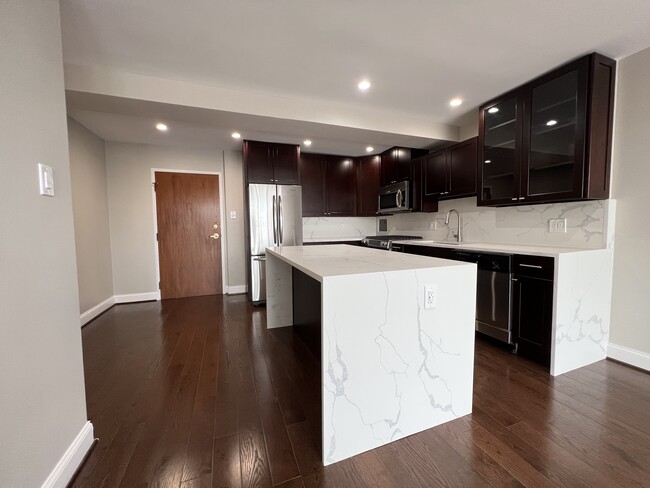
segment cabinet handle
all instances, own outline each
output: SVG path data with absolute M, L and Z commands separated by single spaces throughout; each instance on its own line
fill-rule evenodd
M 516 282 L 519 280 L 516 278 L 511 278 L 511 281 Z
M 519 200 L 523 200 L 526 198 L 524 197 L 519 197 L 518 201 Z
M 538 265 L 533 265 L 520 263 L 519 266 L 524 267 L 539 269 L 542 269 L 542 266 Z
M 515 197 L 510 200 L 514 201 L 517 201 L 518 199 Z

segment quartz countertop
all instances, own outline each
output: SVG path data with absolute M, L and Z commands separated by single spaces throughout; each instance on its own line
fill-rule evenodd
M 336 276 L 375 273 L 467 265 L 468 263 L 445 260 L 427 257 L 349 245 L 335 245 L 309 246 L 293 246 L 271 247 L 267 248 L 267 252 L 290 264 L 315 279 L 322 282 L 323 278 Z
M 339 242 L 343 242 L 360 241 L 365 237 L 334 237 L 328 238 L 324 237 L 320 238 L 316 238 L 312 237 L 313 238 L 304 238 L 303 241 L 305 243 L 318 243 Z
M 434 247 L 441 247 L 472 251 L 489 251 L 499 253 L 520 254 L 541 256 L 556 257 L 562 254 L 566 254 L 593 251 L 597 251 L 597 249 L 568 248 L 539 246 L 508 244 L 484 243 L 465 243 L 457 244 L 451 242 L 424 240 L 405 240 L 398 243 L 403 244 Z

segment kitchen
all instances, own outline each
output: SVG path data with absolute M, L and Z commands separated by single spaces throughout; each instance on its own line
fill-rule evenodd
M 305 50 L 312 42 L 283 45 L 309 67 L 298 74 L 278 50 L 258 52 L 254 72 L 277 91 L 264 93 L 234 75 L 251 52 L 232 29 L 255 17 L 259 36 L 279 20 L 269 5 L 206 5 L 204 20 L 175 8 L 131 10 L 113 5 L 67 0 L 60 2 L 66 105 L 69 147 L 54 160 L 33 145 L 24 166 L 53 164 L 40 183 L 46 192 L 33 197 L 43 209 L 72 213 L 44 227 L 62 258 L 47 265 L 52 276 L 77 275 L 45 293 L 49 279 L 34 280 L 40 297 L 61 296 L 48 310 L 61 319 L 61 307 L 84 327 L 69 341 L 68 370 L 48 361 L 52 373 L 80 384 L 37 408 L 49 424 L 50 406 L 59 412 L 67 439 L 54 432 L 31 466 L 12 454 L 12 469 L 1 469 L 0 484 L 37 487 L 63 446 L 70 448 L 49 478 L 70 479 L 89 451 L 71 486 L 166 484 L 175 485 L 341 486 L 516 485 L 599 486 L 647 483 L 648 389 L 644 286 L 636 276 L 646 269 L 644 199 L 648 54 L 643 9 L 601 6 L 590 11 L 598 19 L 621 18 L 606 31 L 586 19 L 566 30 L 579 16 L 551 17 L 547 7 L 519 13 L 508 29 L 522 40 L 543 38 L 531 15 L 558 35 L 536 43 L 538 54 L 525 43 L 503 42 L 503 28 L 478 4 L 468 16 L 461 6 L 399 6 L 456 20 L 438 26 L 436 38 L 454 39 L 459 58 L 439 57 L 441 49 L 422 22 L 431 15 L 411 15 L 413 26 L 394 25 L 395 5 L 373 14 L 373 26 L 392 25 L 397 35 L 389 48 L 370 24 L 350 26 L 325 11 L 312 18 L 299 6 L 301 23 L 288 22 L 267 38 L 269 47 L 300 32 L 312 40 L 332 38 L 317 26 L 336 25 L 350 51 L 319 57 L 337 70 L 316 69 Z M 183 222 L 164 205 L 191 175 L 196 187 L 211 189 L 209 216 L 170 249 L 170 222 Z M 364 37 L 386 57 L 381 63 L 353 69 L 327 61 L 362 58 L 351 40 Z M 63 90 L 61 65 L 52 77 L 36 75 L 39 57 L 18 66 L 51 92 Z M 211 289 L 173 295 L 168 281 L 191 277 L 200 286 L 208 273 Z M 192 28 L 192 35 L 216 41 L 188 46 L 169 25 L 171 19 Z M 47 27 L 34 37 L 46 51 L 58 46 Z M 32 366 L 11 367 L 41 386 L 36 360 Z M 36 107 L 25 116 L 34 123 L 52 111 Z M 23 443 L 9 426 L 6 437 L 20 454 Z M 14 167 L 17 193 L 30 178 Z M 35 323 L 43 323 L 36 306 L 22 310 Z M 42 339 L 62 351 L 48 328 L 41 328 Z M 29 92 L 31 84 L 8 84 L 9 93 Z M 20 340 L 10 340 L 22 358 L 30 358 Z M 78 303 L 62 293 L 78 283 Z M 359 20 L 361 5 L 340 6 Z M 180 209 L 209 208 L 198 199 Z M 17 405 L 31 405 L 14 386 Z M 42 248 L 30 258 L 43 269 Z M 203 245 L 217 264 L 204 265 Z M 134 42 L 135 25 L 149 41 Z M 49 7 L 20 5 L 24 14 Z M 77 265 L 59 273 L 71 254 Z M 471 51 L 461 37 L 474 31 Z M 208 18 L 219 28 L 201 31 Z M 30 341 L 42 359 L 50 354 Z M 24 252 L 39 245 L 23 241 Z M 20 358 L 7 352 L 10 366 Z

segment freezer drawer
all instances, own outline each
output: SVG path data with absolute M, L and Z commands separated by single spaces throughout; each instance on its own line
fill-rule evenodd
M 263 255 L 251 256 L 251 299 L 253 303 L 262 303 L 266 301 L 266 257 Z

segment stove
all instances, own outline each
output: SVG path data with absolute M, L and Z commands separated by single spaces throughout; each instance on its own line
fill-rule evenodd
M 390 250 L 393 242 L 403 240 L 413 240 L 422 239 L 422 236 L 404 235 L 382 235 L 378 236 L 368 236 L 361 241 L 364 246 L 381 249 Z

